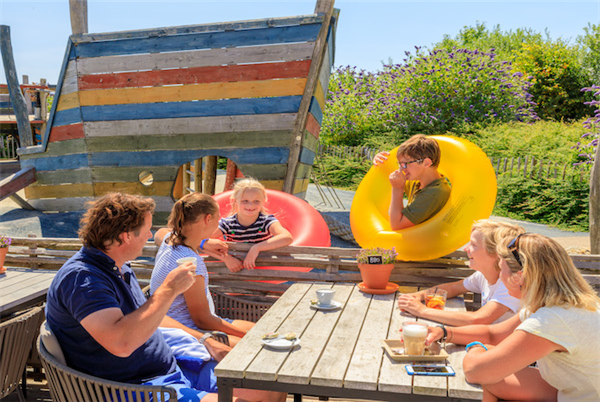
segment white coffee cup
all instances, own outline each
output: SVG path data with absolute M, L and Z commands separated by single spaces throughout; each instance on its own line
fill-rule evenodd
M 419 356 L 424 354 L 425 348 L 425 343 L 428 332 L 428 324 L 420 322 L 409 321 L 402 323 L 402 335 L 404 344 L 405 354 Z
M 177 259 L 176 261 L 178 265 L 179 266 L 189 262 L 193 263 L 194 266 L 197 266 L 197 258 L 195 257 L 185 257 L 183 258 Z
M 321 289 L 316 291 L 317 296 L 319 305 L 322 305 L 327 306 L 332 304 L 335 291 L 330 289 Z

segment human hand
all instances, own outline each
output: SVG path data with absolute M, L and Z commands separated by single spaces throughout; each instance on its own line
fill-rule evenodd
M 230 271 L 234 273 L 241 271 L 244 267 L 242 262 L 238 259 L 232 256 L 228 255 L 227 254 L 223 260 Z
M 221 257 L 225 257 L 227 254 L 229 248 L 228 244 L 224 241 L 219 239 L 212 239 L 212 238 L 207 240 L 204 244 L 203 249 L 204 250 L 215 253 Z
M 417 317 L 421 316 L 423 311 L 426 307 L 421 303 L 421 301 L 412 296 L 402 294 L 398 299 L 398 306 L 401 310 L 409 313 Z
M 232 348 L 220 342 L 213 338 L 209 338 L 205 340 L 204 344 L 207 349 L 209 353 L 216 361 L 220 362 L 229 352 Z
M 385 151 L 381 151 L 383 152 L 379 152 L 373 159 L 373 164 L 376 166 L 383 163 L 387 160 L 390 153 Z
M 423 291 L 419 291 L 419 292 L 408 293 L 404 293 L 403 295 L 412 297 L 422 302 L 424 299 L 424 293 Z
M 255 246 L 251 247 L 246 256 L 243 263 L 244 267 L 245 268 L 251 270 L 255 268 L 255 262 L 260 252 L 255 245 Z
M 192 262 L 186 262 L 173 270 L 168 274 L 161 286 L 171 290 L 177 295 L 182 293 L 189 289 L 193 285 L 195 281 L 196 273 L 196 265 Z
M 399 170 L 394 170 L 389 176 L 389 180 L 392 187 L 400 189 L 404 189 L 406 182 L 406 177 L 403 172 Z
M 443 331 L 441 327 L 437 326 L 428 326 L 428 333 L 426 339 L 426 343 L 425 341 L 426 346 L 429 346 L 434 342 L 443 338 Z

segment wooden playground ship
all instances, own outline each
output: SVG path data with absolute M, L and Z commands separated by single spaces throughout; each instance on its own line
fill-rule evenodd
M 330 73 L 334 61 L 336 24 L 339 11 L 333 8 L 333 0 L 318 0 L 313 15 L 107 33 L 73 35 L 69 38 L 52 108 L 41 144 L 21 141 L 19 150 L 21 170 L 9 183 L 3 181 L 3 194 L 13 193 L 25 187 L 26 202 L 34 208 L 44 211 L 71 211 L 84 209 L 85 202 L 109 192 L 119 191 L 153 197 L 157 205 L 157 221 L 163 221 L 175 201 L 189 186 L 184 174 L 195 170 L 195 190 L 213 193 L 217 157 L 225 157 L 245 175 L 257 178 L 268 188 L 284 191 L 303 198 L 307 188 L 317 146 Z

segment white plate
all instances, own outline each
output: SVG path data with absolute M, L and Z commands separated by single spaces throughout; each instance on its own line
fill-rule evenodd
M 268 340 L 262 339 L 262 343 L 265 345 L 270 347 L 274 349 L 279 349 L 283 350 L 290 349 L 300 344 L 300 338 L 296 338 L 295 340 L 291 341 L 286 339 L 282 337 L 283 338 L 278 338 L 270 340 Z
M 332 301 L 332 304 L 328 305 L 315 304 L 311 304 L 310 307 L 313 308 L 320 310 L 333 310 L 341 307 L 342 306 L 342 302 Z

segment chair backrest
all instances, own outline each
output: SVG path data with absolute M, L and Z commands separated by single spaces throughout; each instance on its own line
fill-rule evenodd
M 35 307 L 15 317 L 0 324 L 0 400 L 16 389 L 22 376 L 29 353 L 33 343 L 36 332 L 44 316 L 42 307 Z
M 45 371 L 50 390 L 51 397 L 54 402 L 67 402 L 76 401 L 80 402 L 129 401 L 164 401 L 168 399 L 172 401 L 177 400 L 176 392 L 172 387 L 160 386 L 137 385 L 106 380 L 79 372 L 61 363 L 49 353 L 39 336 L 37 344 L 38 353 Z

